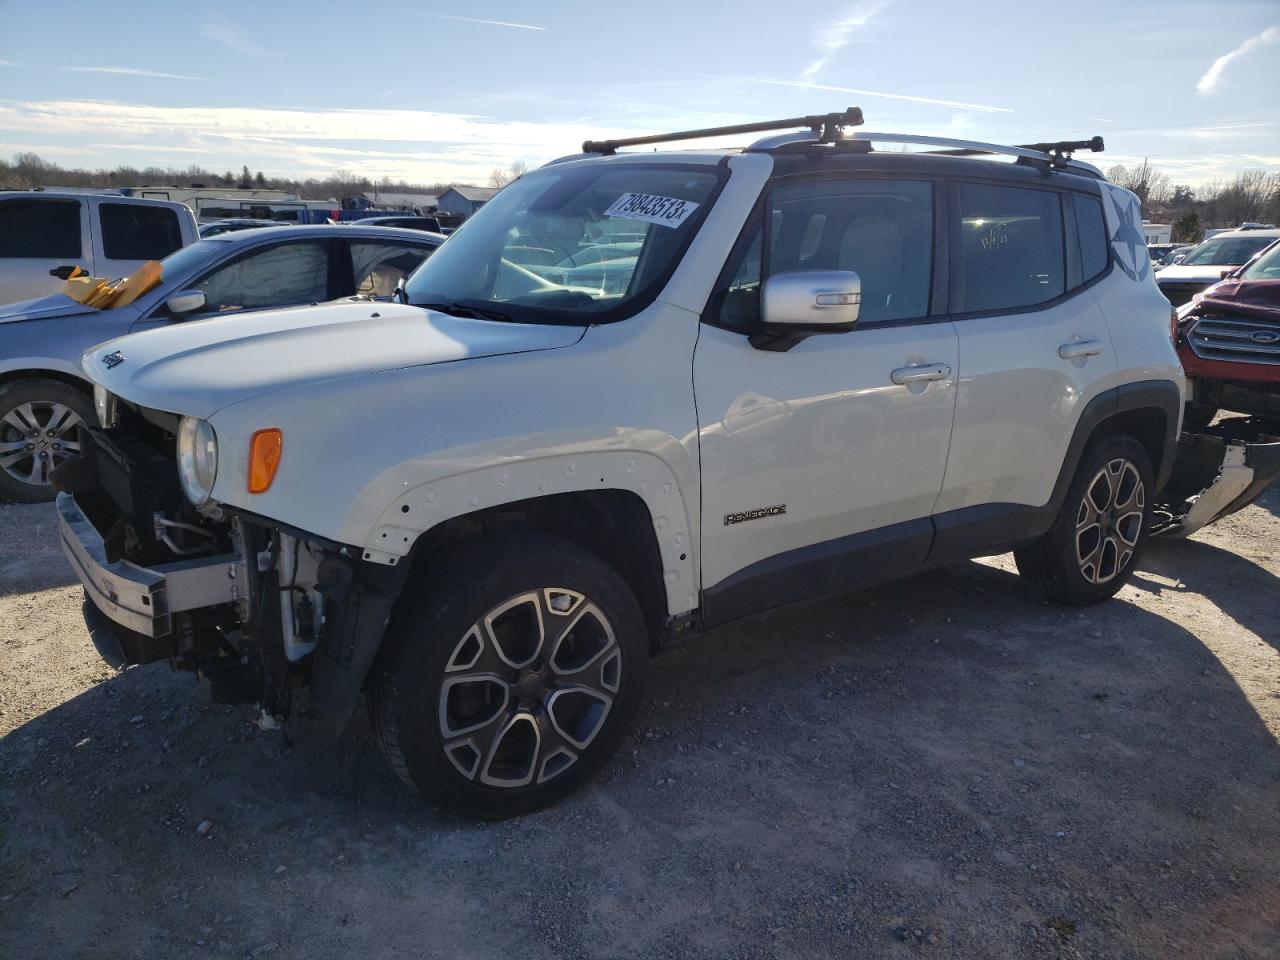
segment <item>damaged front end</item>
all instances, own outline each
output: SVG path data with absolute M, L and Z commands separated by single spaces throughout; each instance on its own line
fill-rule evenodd
M 81 431 L 86 454 L 54 474 L 62 549 L 85 590 L 84 612 L 91 638 L 104 659 L 118 667 L 168 660 L 173 668 L 193 672 L 213 703 L 253 703 L 272 716 L 290 716 L 299 691 L 309 687 L 311 709 L 324 726 L 337 733 L 353 712 L 409 564 L 386 568 L 361 559 L 359 551 L 255 516 L 219 508 L 196 510 L 183 494 L 176 470 L 175 443 L 177 416 L 122 405 L 116 427 Z
M 1185 537 L 1205 526 L 1241 509 L 1257 500 L 1280 475 L 1280 423 L 1252 417 L 1236 417 L 1222 420 L 1197 432 L 1184 432 L 1180 439 L 1171 477 L 1156 500 L 1151 533 L 1158 536 Z

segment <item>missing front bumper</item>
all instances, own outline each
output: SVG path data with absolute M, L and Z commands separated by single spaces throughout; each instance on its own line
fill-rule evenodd
M 162 638 L 172 633 L 172 614 L 238 602 L 247 588 L 246 568 L 234 553 L 143 567 L 123 559 L 110 561 L 103 537 L 77 503 L 73 494 L 63 492 L 57 498 L 61 544 L 65 555 L 96 608 L 117 625 L 148 638 Z
M 1182 435 L 1170 480 L 1158 498 L 1152 534 L 1171 537 L 1184 537 L 1207 525 L 1241 509 L 1256 500 L 1280 475 L 1280 427 L 1252 418 L 1234 418 L 1221 421 L 1201 432 Z

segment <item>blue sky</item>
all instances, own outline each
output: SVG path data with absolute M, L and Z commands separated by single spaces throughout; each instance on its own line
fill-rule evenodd
M 521 158 L 531 166 L 575 150 L 584 139 L 863 107 L 868 129 L 1019 142 L 1104 135 L 1109 147 L 1100 165 L 1150 159 L 1176 182 L 1199 184 L 1252 168 L 1280 169 L 1280 4 L 1273 0 L 1033 3 L 883 0 L 702 3 L 652 0 L 643 3 L 392 0 L 367 4 L 285 0 L 198 5 L 0 0 L 0 152 L 31 150 L 65 165 L 110 166 L 120 163 L 261 169 L 271 175 L 322 176 L 344 169 L 374 177 L 485 182 L 491 169 Z

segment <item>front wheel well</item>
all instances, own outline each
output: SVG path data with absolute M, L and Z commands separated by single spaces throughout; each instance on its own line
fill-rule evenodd
M 8 386 L 16 382 L 41 379 L 57 381 L 79 390 L 87 395 L 92 396 L 92 385 L 83 378 L 57 370 L 35 368 L 10 370 L 0 373 L 0 387 Z
M 661 556 L 650 511 L 640 496 L 628 490 L 608 489 L 554 494 L 491 507 L 447 520 L 422 534 L 413 548 L 415 563 L 431 565 L 448 562 L 448 555 L 460 544 L 512 529 L 528 529 L 563 538 L 600 557 L 622 576 L 635 595 L 644 616 L 652 650 L 656 651 L 667 622 L 668 609 Z

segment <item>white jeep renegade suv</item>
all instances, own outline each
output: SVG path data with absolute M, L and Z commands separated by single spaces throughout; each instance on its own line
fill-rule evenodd
M 527 174 L 500 192 L 408 280 L 398 303 L 342 302 L 170 326 L 104 343 L 84 356 L 102 422 L 87 457 L 57 473 L 62 543 L 87 592 L 86 615 L 99 650 L 118 664 L 166 659 L 195 673 L 217 702 L 256 702 L 277 716 L 302 702 L 328 729 L 341 730 L 363 696 L 396 772 L 437 804 L 470 817 L 504 817 L 565 796 L 611 755 L 642 696 L 647 659 L 674 638 L 791 601 L 903 576 L 975 556 L 1014 550 L 1020 572 L 1051 599 L 1081 605 L 1109 598 L 1130 576 L 1176 445 L 1184 382 L 1170 337 L 1170 307 L 1152 281 L 1137 199 L 1066 153 L 1100 142 L 1022 148 L 846 131 L 861 115 L 851 112 L 712 132 L 809 127 L 734 150 L 616 153 L 613 141 Z M 933 144 L 938 152 L 874 152 L 877 141 Z

